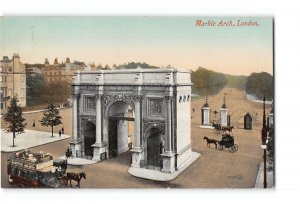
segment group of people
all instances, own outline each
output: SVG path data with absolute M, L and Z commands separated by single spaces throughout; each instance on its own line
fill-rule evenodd
M 64 128 L 62 127 L 59 131 L 58 133 L 59 135 L 60 138 L 63 133 L 64 135 Z
M 64 135 L 64 128 L 62 127 L 59 131 L 58 133 L 59 135 L 60 138 L 63 133 Z M 33 120 L 32 127 L 35 127 L 35 120 Z

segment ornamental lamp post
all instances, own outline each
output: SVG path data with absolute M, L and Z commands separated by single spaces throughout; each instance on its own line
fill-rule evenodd
M 264 168 L 264 184 L 263 182 L 264 188 L 267 188 L 267 179 L 266 168 L 267 170 L 266 163 L 266 157 L 267 141 L 267 130 L 266 123 L 265 106 L 265 97 L 264 95 L 263 102 L 263 125 L 261 135 L 262 143 L 261 148 L 262 148 L 264 152 L 263 154 Z

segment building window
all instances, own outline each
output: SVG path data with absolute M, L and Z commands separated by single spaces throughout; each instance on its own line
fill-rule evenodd
M 0 82 L 3 82 L 3 76 L 0 76 Z
M 25 82 L 25 79 L 24 81 L 25 77 L 23 75 L 21 78 L 21 82 Z
M 0 72 L 2 72 L 2 67 L 0 67 Z
M 0 109 L 4 109 L 4 106 L 2 102 L 1 105 Z
M 12 82 L 12 76 L 8 76 L 8 82 Z
M 12 72 L 12 67 L 9 67 L 9 72 Z

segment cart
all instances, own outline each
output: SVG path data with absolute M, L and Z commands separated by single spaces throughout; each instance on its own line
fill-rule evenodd
M 238 145 L 236 144 L 234 144 L 234 137 L 229 134 L 224 134 L 221 141 L 217 142 L 219 143 L 218 148 L 218 150 L 222 151 L 224 148 L 228 148 L 231 153 L 236 152 L 238 149 Z

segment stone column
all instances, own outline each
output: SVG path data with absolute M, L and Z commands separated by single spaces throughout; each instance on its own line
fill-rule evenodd
M 167 115 L 166 130 L 166 141 L 165 152 L 161 155 L 163 158 L 163 167 L 162 171 L 166 173 L 173 173 L 175 170 L 175 156 L 174 152 L 172 148 L 172 141 L 173 137 L 172 126 L 172 119 L 173 121 L 172 114 L 172 103 L 173 97 L 171 96 L 165 96 L 166 104 Z
M 91 160 L 98 161 L 104 160 L 105 156 L 101 158 L 101 154 L 106 152 L 106 144 L 105 146 L 103 142 L 102 131 L 102 123 L 103 119 L 102 114 L 102 99 L 103 95 L 101 94 L 97 94 L 95 95 L 96 103 L 96 140 L 95 144 L 92 145 L 93 149 L 93 159 Z
M 172 100 L 170 96 L 166 96 L 166 100 L 167 108 L 167 115 L 166 132 L 167 139 L 166 148 L 166 152 L 171 153 L 172 151 L 171 146 L 172 148 L 172 108 L 171 104 Z
M 102 99 L 103 95 L 99 94 L 97 94 L 95 95 L 96 101 L 96 144 L 101 143 L 102 143 L 102 106 L 101 108 L 102 103 Z
M 140 168 L 140 162 L 142 158 L 142 154 L 143 150 L 141 146 L 141 114 L 142 116 L 141 107 L 141 103 L 143 96 L 141 95 L 136 95 L 134 98 L 134 103 L 135 109 L 134 107 L 135 114 L 134 129 L 135 127 L 134 138 L 134 145 L 132 151 L 131 149 L 132 155 L 132 162 L 131 166 L 133 167 Z
M 80 95 L 79 93 L 76 93 L 71 96 L 73 96 L 72 111 L 72 141 L 70 142 L 70 146 L 74 157 L 80 157 L 81 155 L 81 148 L 80 144 L 81 142 L 79 137 L 78 139 L 78 102 Z

